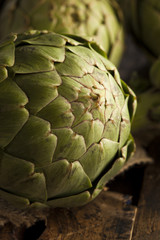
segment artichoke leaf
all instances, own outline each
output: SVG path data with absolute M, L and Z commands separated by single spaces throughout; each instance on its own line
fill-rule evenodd
M 45 72 L 41 73 L 25 74 L 17 74 L 14 79 L 14 80 L 21 89 L 25 92 L 29 99 L 29 101 L 26 106 L 26 107 L 30 113 L 34 115 L 35 114 L 41 110 L 58 96 L 58 93 L 57 88 L 61 83 L 61 79 L 55 70 L 53 71 Z
M 0 83 L 5 80 L 8 76 L 8 72 L 6 68 L 7 67 L 1 66 L 0 66 Z
M 30 116 L 28 120 L 21 130 L 10 143 L 6 148 L 6 150 L 8 153 L 23 159 L 30 161 L 34 163 L 36 167 L 46 165 L 51 163 L 56 146 L 57 142 L 57 137 L 53 134 L 51 132 L 50 123 L 46 121 L 35 116 Z
M 20 209 L 24 209 L 30 206 L 30 201 L 26 198 L 19 196 L 18 196 L 13 193 L 13 194 L 8 192 L 4 190 L 1 190 L 0 188 L 0 197 L 5 200 L 12 205 L 14 205 L 16 207 Z
M 0 44 L 0 65 L 6 66 L 10 67 L 13 66 L 13 65 L 15 61 L 15 44 L 12 42 L 8 43 L 10 44 L 5 45 L 1 44 L 3 45 Z
M 99 176 L 102 171 L 113 159 L 113 158 L 117 152 L 117 151 L 119 147 L 119 143 L 103 138 L 99 143 L 96 143 L 92 145 L 80 159 L 80 163 L 81 163 L 84 169 L 84 170 L 91 180 L 92 181 L 93 181 Z
M 34 170 L 34 165 L 31 163 L 22 159 L 19 159 L 10 155 L 4 153 L 3 157 L 0 162 L 1 163 L 0 168 L 0 185 L 1 189 L 5 189 L 9 192 L 16 195 L 21 197 L 25 197 L 30 200 L 33 201 L 45 201 L 47 196 L 46 195 L 46 184 L 44 176 L 42 173 L 35 173 Z
M 74 127 L 73 126 L 73 131 L 84 137 L 87 149 L 92 143 L 97 142 L 101 139 L 104 127 L 103 123 L 98 119 L 97 120 L 93 120 L 89 121 L 86 120 Z
M 64 207 L 68 208 L 73 207 L 77 207 L 82 206 L 86 204 L 90 201 L 91 201 L 91 195 L 89 191 L 84 191 L 84 192 L 74 195 L 68 197 L 60 198 L 52 200 L 47 201 L 47 203 L 50 207 L 54 208 L 55 207 Z
M 60 128 L 58 129 L 53 129 L 52 131 L 57 137 L 57 146 L 54 154 L 53 161 L 55 161 L 59 159 L 64 158 L 71 162 L 80 158 L 86 151 L 86 146 L 85 142 L 84 137 L 75 133 L 72 129 L 68 128 Z
M 43 34 L 43 31 L 42 34 L 37 35 L 39 36 L 32 37 L 32 36 L 31 34 L 31 38 L 21 41 L 32 45 L 40 45 L 47 46 L 58 47 L 60 48 L 65 46 L 66 42 L 65 37 L 62 37 L 61 35 L 50 32 L 49 32 L 46 37 L 46 34 Z
M 21 74 L 32 73 L 48 71 L 52 71 L 54 68 L 54 64 L 53 59 L 52 57 L 48 57 L 48 54 L 44 52 L 41 48 L 38 48 L 33 45 L 23 45 L 25 46 L 20 46 L 16 48 L 15 55 L 15 64 L 13 67 L 14 72 L 17 73 Z M 23 62 L 22 60 L 23 58 Z
M 71 106 L 69 102 L 63 97 L 59 95 L 58 97 L 41 110 L 37 115 L 38 116 L 50 122 L 51 126 L 52 129 L 59 128 L 67 127 L 71 127 L 72 124 L 74 120 L 74 116 L 72 113 Z
M 44 174 L 46 179 L 46 183 L 48 199 L 58 198 L 63 197 L 71 196 L 75 194 L 81 193 L 87 189 L 92 187 L 92 184 L 89 178 L 84 171 L 84 170 L 80 163 L 77 161 L 70 163 L 66 160 L 59 160 L 46 167 L 41 169 L 42 170 Z
M 78 77 L 82 77 L 86 74 L 88 73 L 92 73 L 94 68 L 90 65 L 84 60 L 78 56 L 70 52 L 66 52 L 65 57 L 66 55 L 64 62 L 62 63 L 57 63 L 56 65 L 56 69 L 60 75 Z

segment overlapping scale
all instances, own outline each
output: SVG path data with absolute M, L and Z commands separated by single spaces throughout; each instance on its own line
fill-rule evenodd
M 26 207 L 31 204 L 42 204 L 54 207 L 69 207 L 83 205 L 97 196 L 108 180 L 116 175 L 133 151 L 134 145 L 133 140 L 129 135 L 136 100 L 134 95 L 126 85 L 122 84 L 115 66 L 97 52 L 101 52 L 95 44 L 82 38 L 61 36 L 54 33 L 31 31 L 31 32 L 19 35 L 8 42 L 3 49 L 4 55 L 15 48 L 12 54 L 13 66 L 7 65 L 5 58 L 0 58 L 0 65 L 6 67 L 9 74 L 0 84 L 0 196 L 10 202 L 21 207 Z
M 35 1 L 29 0 L 22 0 L 20 2 L 17 0 L 5 3 L 0 17 L 0 21 L 3 22 L 0 32 L 1 38 L 11 32 L 21 33 L 33 29 L 55 31 L 53 32 L 80 35 L 84 37 L 88 36 L 96 41 L 106 53 L 109 58 L 115 65 L 119 64 L 124 48 L 124 40 L 123 19 L 120 7 L 115 0 L 109 1 L 111 0 L 69 0 L 65 1 L 61 0 L 56 1 L 52 0 Z M 45 39 L 45 44 L 61 47 L 65 40 L 56 35 L 54 39 L 50 36 L 47 41 Z M 40 45 L 44 41 L 43 36 L 37 40 L 36 38 L 31 41 L 25 40 L 23 41 L 33 44 Z

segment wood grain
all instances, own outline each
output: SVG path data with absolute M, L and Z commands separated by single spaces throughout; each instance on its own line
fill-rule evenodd
M 151 165 L 146 168 L 144 176 L 143 185 L 137 211 L 137 215 L 135 223 L 135 225 L 133 233 L 133 240 L 160 240 L 160 151 L 157 143 L 160 143 L 160 138 L 158 141 L 158 138 L 155 144 L 154 143 L 150 151 L 155 160 L 154 164 Z
M 47 227 L 44 232 L 38 240 L 89 240 L 121 240 L 119 239 L 127 240 L 131 240 L 132 233 L 136 212 L 136 207 L 131 205 L 130 197 L 121 194 L 110 192 L 102 192 L 97 199 L 91 203 L 83 207 L 79 208 L 75 208 L 71 210 L 59 209 L 52 211 L 49 217 Z
M 10 223 L 7 223 L 4 227 L 0 227 L 0 240 L 23 240 L 23 235 L 24 229 L 23 227 L 18 229 L 19 228 L 17 228 Z

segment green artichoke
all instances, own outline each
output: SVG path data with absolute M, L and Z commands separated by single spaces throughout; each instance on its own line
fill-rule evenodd
M 133 123 L 132 129 L 134 134 L 141 140 L 143 145 L 147 146 L 149 142 L 153 140 L 155 136 L 160 135 L 160 58 L 159 57 L 154 63 L 151 68 L 147 77 L 136 74 L 133 76 L 130 82 L 130 86 L 133 88 L 137 95 L 138 105 L 136 114 Z
M 136 104 L 135 96 L 128 86 L 120 80 L 118 72 L 113 64 L 103 56 L 103 53 L 96 44 L 79 37 L 56 34 L 52 32 L 33 30 L 27 33 L 10 36 L 0 44 L 0 189 L 0 197 L 20 207 L 47 205 L 53 207 L 72 207 L 86 204 L 97 196 L 108 181 L 116 175 L 131 155 L 134 149 L 134 143 L 130 134 L 131 122 L 135 112 Z
M 159 15 L 160 9 L 160 1 L 158 0 L 119 0 L 119 2 L 123 9 L 127 24 L 131 23 L 129 24 L 137 38 L 145 47 L 148 52 L 149 53 L 154 57 L 158 57 L 160 54 L 160 13 Z
M 103 49 L 107 54 L 109 59 L 116 65 L 118 65 L 123 51 L 124 39 L 124 35 L 122 23 L 122 14 L 120 9 L 115 0 L 92 0 L 94 1 L 86 0 L 60 0 L 56 1 L 52 0 L 8 0 L 4 6 L 2 10 L 0 19 L 1 25 L 0 33 L 2 37 L 11 32 L 21 33 L 27 30 L 33 29 L 54 31 L 58 33 L 77 34 L 82 36 L 86 36 L 93 37 L 95 41 L 99 43 Z

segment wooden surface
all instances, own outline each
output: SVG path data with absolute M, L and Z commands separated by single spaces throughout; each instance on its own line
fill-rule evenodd
M 133 240 L 160 240 L 160 152 L 159 148 L 160 138 L 159 136 L 153 143 L 149 150 L 151 155 L 153 156 L 155 162 L 151 165 L 146 168 L 144 176 L 142 189 L 137 211 L 137 215 L 134 228 L 133 236 Z
M 112 240 L 121 239 L 127 240 L 131 239 L 136 212 L 136 208 L 129 203 L 131 203 L 130 198 L 120 194 L 111 192 L 102 192 L 96 200 L 89 204 L 84 207 L 70 210 L 65 210 L 63 209 L 52 212 L 48 220 L 48 226 L 44 232 L 38 240 L 87 240 L 103 240 L 108 239 Z
M 24 228 L 20 228 L 20 229 L 15 228 L 12 224 L 9 223 L 7 224 L 3 227 L 0 228 L 0 240 L 24 240 Z M 27 240 L 34 240 L 31 238 L 29 239 Z
M 133 240 L 160 240 L 160 168 L 155 168 L 155 166 L 151 166 L 146 169 L 144 179 L 143 186 L 140 199 L 138 206 L 138 208 L 136 220 L 134 230 Z

